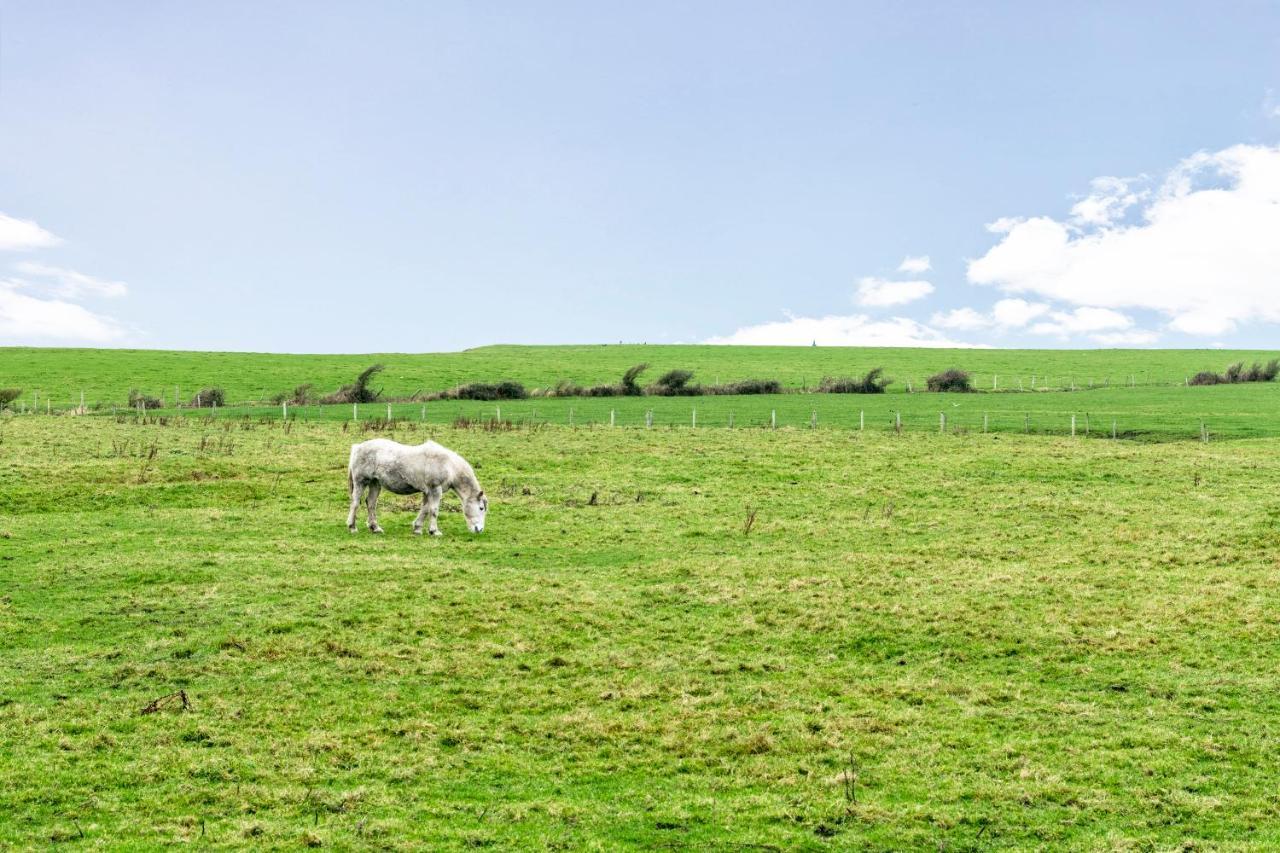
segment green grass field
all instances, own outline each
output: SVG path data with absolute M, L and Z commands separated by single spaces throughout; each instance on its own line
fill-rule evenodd
M 546 388 L 567 377 L 584 385 L 616 382 L 626 369 L 641 362 L 652 365 L 644 379 L 650 381 L 669 369 L 691 369 L 702 384 L 750 378 L 777 379 L 791 389 L 812 388 L 825 376 L 859 375 L 879 365 L 894 382 L 890 394 L 923 387 L 926 376 L 954 366 L 971 371 L 979 388 L 1022 389 L 1099 385 L 1179 385 L 1200 370 L 1222 371 L 1232 361 L 1265 361 L 1278 355 L 1270 351 L 1191 350 L 1015 350 L 597 345 L 593 346 L 491 346 L 456 353 L 339 355 L 297 355 L 93 349 L 0 348 L 0 387 L 16 386 L 52 399 L 55 406 L 74 406 L 83 391 L 89 404 L 123 404 L 131 387 L 172 402 L 175 390 L 188 400 L 202 387 L 222 386 L 234 402 L 269 399 L 272 394 L 309 382 L 321 393 L 336 389 L 373 362 L 388 367 L 377 383 L 391 397 L 438 391 L 466 382 L 514 379 L 531 388 Z
M 442 540 L 411 537 L 412 501 L 383 500 L 384 537 L 345 532 L 344 463 L 350 442 L 380 433 L 347 421 L 4 416 L 0 434 L 0 846 L 148 847 L 177 842 L 274 847 L 836 849 L 1273 849 L 1280 845 L 1280 806 L 1274 771 L 1280 698 L 1280 439 L 1148 444 L 1006 434 L 834 430 L 533 428 L 490 431 L 403 422 L 391 434 L 405 442 L 433 437 L 469 456 L 493 501 L 486 533 L 467 535 L 457 514 L 442 516 Z M 156 699 L 183 690 L 190 701 L 142 714 Z
M 859 374 L 880 365 L 895 382 L 884 395 L 836 395 L 805 393 L 745 397 L 541 398 L 501 403 L 452 402 L 369 404 L 354 413 L 350 406 L 295 407 L 291 416 L 302 419 L 398 418 L 446 425 L 459 417 L 545 422 L 565 425 L 604 424 L 639 426 L 649 418 L 655 426 L 693 426 L 696 414 L 698 426 L 812 426 L 890 430 L 900 416 L 904 430 L 936 432 L 953 431 L 1070 435 L 1073 416 L 1077 435 L 1152 440 L 1198 440 L 1205 430 L 1211 439 L 1280 436 L 1280 383 L 1186 388 L 1185 378 L 1203 369 L 1221 371 L 1231 361 L 1267 361 L 1272 355 L 1264 351 L 1170 350 L 1050 351 L 634 346 L 493 347 L 448 354 L 325 356 L 0 348 L 0 387 L 22 387 L 18 410 L 63 411 L 79 406 L 81 390 L 90 409 L 104 414 L 124 409 L 130 387 L 165 400 L 167 414 L 176 414 L 175 395 L 186 402 L 202 387 L 223 386 L 231 403 L 218 416 L 280 416 L 280 409 L 260 401 L 309 381 L 318 393 L 334 390 L 375 361 L 388 365 L 376 384 L 390 398 L 432 392 L 464 382 L 515 378 L 531 388 L 545 388 L 566 377 L 585 384 L 614 382 L 631 364 L 650 362 L 649 380 L 676 366 L 694 369 L 697 380 L 710 383 L 754 377 L 781 379 L 794 393 L 814 386 L 823 376 Z M 925 376 L 955 364 L 973 371 L 978 394 L 923 394 Z

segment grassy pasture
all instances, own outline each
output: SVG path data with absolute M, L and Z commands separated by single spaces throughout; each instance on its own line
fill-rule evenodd
M 222 386 L 232 402 L 259 400 L 304 383 L 314 383 L 317 392 L 333 391 L 375 361 L 388 366 L 377 382 L 391 397 L 438 391 L 466 382 L 514 379 L 531 388 L 546 388 L 567 377 L 584 385 L 615 382 L 628 367 L 645 361 L 652 366 L 641 381 L 651 381 L 667 369 L 691 369 L 702 384 L 751 378 L 777 379 L 790 388 L 814 387 L 824 376 L 860 375 L 872 367 L 882 367 L 894 382 L 888 393 L 903 393 L 909 383 L 918 391 L 930 374 L 955 366 L 971 371 L 980 389 L 990 389 L 997 376 L 1000 389 L 1031 388 L 1032 384 L 1057 388 L 1095 384 L 1177 385 L 1200 370 L 1222 371 L 1232 361 L 1265 361 L 1277 354 L 1269 351 L 1190 350 L 970 350 L 820 347 L 733 347 L 665 345 L 595 345 L 587 346 L 490 346 L 456 353 L 336 355 L 307 355 L 45 348 L 0 348 L 0 387 L 17 386 L 53 399 L 55 406 L 77 404 L 82 391 L 88 403 L 121 404 L 132 387 L 172 402 L 175 385 L 187 400 L 201 387 Z
M 1280 846 L 1280 803 L 1274 769 L 1280 710 L 1280 443 L 1273 439 L 1163 445 L 1014 435 L 542 427 L 495 432 L 403 423 L 394 435 L 409 442 L 432 436 L 468 455 L 494 500 L 486 534 L 467 536 L 457 515 L 444 514 L 442 540 L 412 538 L 407 499 L 384 500 L 382 537 L 344 531 L 343 465 L 350 442 L 373 434 L 352 423 L 172 419 L 165 425 L 107 418 L 5 418 L 0 431 L 0 846 L 128 847 L 197 840 L 209 845 L 554 848 L 676 847 L 809 849 L 1172 848 L 1183 843 L 1245 850 Z M 141 714 L 153 700 L 181 689 L 191 702 Z

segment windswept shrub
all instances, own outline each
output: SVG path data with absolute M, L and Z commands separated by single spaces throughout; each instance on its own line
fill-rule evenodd
M 647 388 L 648 393 L 659 396 L 688 396 L 700 394 L 702 389 L 698 386 L 689 384 L 694 372 L 688 370 L 676 369 L 668 372 L 659 377 L 657 381 Z
M 526 399 L 529 395 L 521 383 L 509 379 L 495 383 L 468 383 L 433 395 L 431 399 L 440 400 L 465 400 L 488 401 Z
M 873 394 L 884 393 L 891 380 L 882 378 L 883 368 L 870 369 L 861 379 L 848 377 L 840 378 L 824 377 L 819 386 L 818 391 L 822 393 L 852 393 Z
M 1271 382 L 1280 374 L 1280 359 L 1272 359 L 1264 365 L 1256 361 L 1250 366 L 1246 368 L 1243 362 L 1237 362 L 1228 366 L 1222 375 L 1210 371 L 1203 371 L 1198 373 L 1189 380 L 1189 385 L 1204 385 L 1231 384 L 1251 382 Z
M 0 388 L 0 411 L 10 406 L 11 403 L 21 396 L 22 388 Z
M 973 391 L 970 374 L 965 371 L 953 368 L 936 374 L 927 378 L 927 390 L 931 392 L 969 392 Z
M 374 391 L 370 386 L 375 376 L 384 370 L 384 365 L 375 364 L 362 371 L 353 383 L 344 386 L 321 399 L 321 403 L 368 403 L 377 401 L 381 395 L 381 389 Z
M 203 388 L 191 401 L 192 407 L 221 407 L 225 406 L 225 393 L 223 389 L 219 387 Z
M 622 394 L 626 396 L 638 396 L 643 394 L 643 390 L 637 381 L 640 375 L 648 369 L 649 365 L 646 363 L 642 363 L 633 366 L 626 371 L 623 376 L 621 382 Z
M 144 409 L 159 409 L 161 406 L 161 401 L 157 398 L 149 396 L 136 389 L 130 389 L 128 396 L 128 403 L 130 407 L 135 409 L 141 406 Z

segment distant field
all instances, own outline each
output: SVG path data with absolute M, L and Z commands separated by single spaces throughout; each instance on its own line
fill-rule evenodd
M 1280 749 L 1280 453 L 1277 439 L 1159 445 L 1035 436 L 832 430 L 532 428 L 498 432 L 403 423 L 391 433 L 364 423 L 178 418 L 143 423 L 110 417 L 0 418 L 0 847 L 150 848 L 183 842 L 230 846 L 414 849 L 1276 849 L 1280 844 L 1273 758 Z M 345 532 L 344 461 L 352 440 L 382 434 L 413 442 L 430 435 L 470 456 L 493 501 L 486 533 L 467 536 L 456 513 L 444 513 L 440 541 L 411 537 L 412 500 L 384 500 L 384 537 Z
M 1269 351 L 1185 350 L 991 350 L 598 345 L 592 346 L 492 346 L 456 353 L 422 354 L 307 355 L 82 349 L 0 348 L 0 387 L 22 386 L 28 399 L 37 392 L 63 406 L 77 404 L 83 391 L 87 404 L 120 404 L 132 387 L 172 403 L 175 390 L 188 400 L 200 387 L 221 386 L 235 402 L 269 399 L 272 394 L 309 382 L 321 393 L 336 389 L 373 362 L 388 366 L 378 383 L 388 395 L 401 396 L 442 390 L 463 382 L 514 379 L 531 388 L 548 387 L 565 378 L 584 384 L 614 382 L 631 365 L 649 362 L 648 381 L 668 369 L 691 369 L 703 384 L 750 378 L 777 379 L 792 389 L 813 388 L 824 376 L 858 375 L 879 366 L 894 380 L 889 393 L 904 393 L 909 384 L 918 391 L 928 375 L 954 366 L 973 372 L 978 388 L 1010 390 L 1020 387 L 1086 388 L 1093 385 L 1177 385 L 1200 370 L 1220 371 L 1232 361 L 1264 361 L 1279 354 Z

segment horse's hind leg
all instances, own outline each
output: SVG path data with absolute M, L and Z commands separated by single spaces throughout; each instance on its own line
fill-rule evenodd
M 428 498 L 429 490 L 422 492 L 422 503 L 421 508 L 414 521 L 413 526 L 413 533 L 416 535 L 421 535 L 424 522 L 428 512 Z
M 378 525 L 376 514 L 377 504 L 381 486 L 376 481 L 369 484 L 366 500 L 366 504 L 368 512 L 368 526 L 371 532 L 376 533 L 384 533 L 383 529 Z
M 356 524 L 356 517 L 363 491 L 363 485 L 353 480 L 350 499 L 350 507 L 347 519 L 347 528 L 351 533 L 355 533 L 357 529 Z

